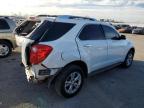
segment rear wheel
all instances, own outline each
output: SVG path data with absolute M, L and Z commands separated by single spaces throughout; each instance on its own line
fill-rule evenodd
M 2 58 L 6 57 L 10 55 L 12 51 L 12 47 L 11 46 L 8 42 L 2 41 L 0 41 L 0 58 Z
M 78 66 L 74 65 L 71 65 L 67 67 L 63 70 L 63 72 L 58 75 L 56 80 L 55 83 L 55 89 L 58 94 L 63 96 L 67 98 L 73 97 L 74 96 L 79 92 L 82 87 L 84 79 L 83 73 L 82 69 Z
M 130 50 L 127 55 L 125 59 L 125 60 L 122 65 L 127 68 L 131 66 L 133 62 L 134 52 L 135 51 Z

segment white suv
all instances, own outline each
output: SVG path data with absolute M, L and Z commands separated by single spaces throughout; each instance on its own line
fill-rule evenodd
M 122 35 L 119 34 L 115 29 L 115 28 L 110 25 L 95 20 L 95 19 L 80 17 L 73 16 L 61 17 L 57 16 L 55 19 L 47 18 L 39 23 L 39 24 L 29 35 L 24 41 L 22 45 L 22 61 L 25 67 L 25 71 L 27 76 L 28 81 L 39 81 L 43 80 L 48 79 L 49 84 L 53 83 L 58 94 L 68 98 L 74 96 L 79 92 L 82 87 L 85 78 L 94 73 L 98 73 L 111 68 L 117 65 L 121 64 L 126 67 L 130 67 L 132 63 L 135 51 L 133 44 Z

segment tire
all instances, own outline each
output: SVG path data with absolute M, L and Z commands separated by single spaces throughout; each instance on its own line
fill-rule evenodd
M 124 62 L 122 64 L 123 67 L 127 68 L 131 66 L 133 62 L 134 55 L 134 51 L 132 50 L 130 50 L 127 55 Z
M 8 56 L 12 53 L 12 48 L 10 44 L 8 42 L 4 41 L 0 41 L 0 58 L 4 58 Z
M 55 89 L 57 93 L 61 96 L 66 97 L 64 98 L 69 98 L 75 96 L 81 89 L 83 85 L 84 81 L 84 77 L 82 69 L 79 66 L 75 65 L 70 65 L 68 66 L 62 70 L 62 71 L 57 77 L 55 81 Z M 77 82 L 77 87 L 76 85 Z M 74 80 L 75 78 L 75 82 Z

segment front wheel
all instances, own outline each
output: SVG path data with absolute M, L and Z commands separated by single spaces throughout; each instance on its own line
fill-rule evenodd
M 125 59 L 125 60 L 122 65 L 127 68 L 131 66 L 133 62 L 134 55 L 134 51 L 130 50 L 127 55 Z
M 6 57 L 10 55 L 12 51 L 12 47 L 11 46 L 8 42 L 2 41 L 0 41 L 0 58 L 2 58 Z
M 74 96 L 79 92 L 82 87 L 84 79 L 83 73 L 82 69 L 78 66 L 74 65 L 71 65 L 67 67 L 62 71 L 64 72 L 62 72 L 58 75 L 56 80 L 55 85 L 56 92 L 60 95 L 65 96 L 63 97 L 69 98 Z

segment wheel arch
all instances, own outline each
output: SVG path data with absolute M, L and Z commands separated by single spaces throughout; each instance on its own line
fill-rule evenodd
M 131 51 L 133 51 L 133 54 L 135 54 L 135 49 L 136 48 L 133 47 L 129 48 L 129 49 L 126 54 L 126 55 Z
M 11 41 L 7 39 L 0 39 L 0 42 L 5 42 L 9 43 L 12 48 L 14 48 L 14 47 Z
M 135 48 L 134 47 L 130 48 L 129 52 L 130 51 L 133 51 L 135 54 Z
M 75 60 L 77 61 L 73 61 L 69 63 L 65 66 L 64 67 L 64 68 L 70 65 L 76 65 L 81 67 L 84 73 L 84 76 L 87 77 L 88 75 L 88 68 L 85 62 L 80 60 Z
M 62 70 L 70 65 L 77 65 L 81 67 L 84 73 L 84 77 L 87 78 L 88 76 L 88 68 L 85 62 L 84 62 L 80 60 L 75 60 L 77 61 L 73 61 L 64 66 L 61 70 L 60 68 L 60 71 L 50 80 L 49 85 L 50 86 L 53 82 L 54 84 L 56 80 L 59 75 L 60 73 L 61 75 Z

